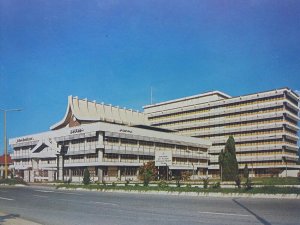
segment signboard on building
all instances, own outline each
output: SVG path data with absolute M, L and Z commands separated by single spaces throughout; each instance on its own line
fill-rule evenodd
M 156 151 L 155 152 L 155 166 L 171 166 L 172 164 L 172 151 L 170 150 L 158 150 Z

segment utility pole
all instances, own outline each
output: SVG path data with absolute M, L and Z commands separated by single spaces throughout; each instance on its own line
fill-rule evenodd
M 8 177 L 8 170 L 7 149 L 7 139 L 6 118 L 6 113 L 8 112 L 17 111 L 21 111 L 21 109 L 10 109 L 6 110 L 4 109 L 0 109 L 4 114 L 4 139 L 3 137 L 4 141 L 4 151 L 5 157 L 4 155 L 5 161 L 5 179 L 9 178 Z

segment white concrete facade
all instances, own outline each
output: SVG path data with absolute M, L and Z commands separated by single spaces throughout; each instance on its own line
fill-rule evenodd
M 147 115 L 151 125 L 163 128 L 171 129 L 182 135 L 204 138 L 212 141 L 212 147 L 209 148 L 210 161 L 209 172 L 212 176 L 217 176 L 219 171 L 218 160 L 218 155 L 223 148 L 229 135 L 233 135 L 236 141 L 237 157 L 240 169 L 244 168 L 246 163 L 252 170 L 252 176 L 268 176 L 276 170 L 279 175 L 286 167 L 290 170 L 300 169 L 296 164 L 298 157 L 298 149 L 297 142 L 299 138 L 297 133 L 299 129 L 298 125 L 299 117 L 299 96 L 288 88 L 282 88 L 275 90 L 236 97 L 232 97 L 219 91 L 210 92 L 198 95 L 174 100 L 146 106 L 144 107 L 144 111 Z
M 97 105 L 84 100 L 76 100 L 70 96 L 66 114 L 63 120 L 51 127 L 51 131 L 9 139 L 9 144 L 13 147 L 14 151 L 11 156 L 14 161 L 14 167 L 16 174 L 31 182 L 38 181 L 69 180 L 80 182 L 83 176 L 83 169 L 88 168 L 90 172 L 92 181 L 113 181 L 133 179 L 137 179 L 138 173 L 138 168 L 148 161 L 154 160 L 155 152 L 159 150 L 168 150 L 172 151 L 172 164 L 168 167 L 168 171 L 178 172 L 188 170 L 194 170 L 198 176 L 206 175 L 208 168 L 208 157 L 207 150 L 212 143 L 208 140 L 188 137 L 160 131 L 147 126 L 142 123 L 143 128 L 129 126 L 124 124 L 132 124 L 137 125 L 147 117 L 143 114 L 124 117 L 122 121 L 120 119 L 120 114 L 109 115 L 109 112 L 103 115 L 103 111 L 94 110 Z M 124 114 L 133 115 L 125 110 L 120 113 Z M 80 105 L 74 112 L 74 104 Z M 107 120 L 111 117 L 110 124 Z M 96 120 L 97 115 L 100 119 Z M 86 107 L 89 104 L 93 105 Z

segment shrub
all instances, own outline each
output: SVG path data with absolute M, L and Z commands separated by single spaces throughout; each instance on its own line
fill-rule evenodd
M 166 181 L 161 181 L 158 183 L 158 187 L 163 188 L 169 187 L 168 186 L 168 185 Z
M 114 182 L 112 182 L 112 187 L 116 187 L 116 183 Z
M 180 176 L 175 176 L 176 186 L 176 187 L 180 187 L 181 183 L 180 185 Z
M 190 178 L 192 174 L 190 171 L 183 171 L 182 173 L 181 171 L 181 176 L 184 181 L 186 181 L 190 180 Z
M 191 188 L 191 184 L 187 184 L 186 187 L 187 188 Z
M 209 184 L 209 178 L 207 177 L 202 179 L 203 183 L 203 188 L 207 189 Z
M 139 168 L 139 179 L 144 181 L 145 182 L 143 183 L 148 185 L 151 180 L 155 180 L 156 176 L 157 176 L 158 172 L 157 168 L 155 167 L 155 163 L 154 161 L 150 161 L 146 163 L 144 163 L 144 165 Z
M 240 176 L 237 176 L 235 180 L 236 185 L 240 190 L 241 186 L 241 180 Z
M 249 178 L 249 171 L 247 163 L 244 168 L 243 173 L 244 178 L 247 178 L 245 179 Z
M 130 182 L 129 178 L 128 180 L 127 178 L 125 181 L 125 186 L 128 186 Z
M 247 178 L 247 179 L 245 183 L 245 189 L 248 190 L 252 189 L 252 182 L 250 178 Z
M 220 188 L 220 182 L 216 182 L 212 184 L 214 185 L 211 186 L 211 188 L 216 189 Z
M 90 182 L 90 174 L 88 169 L 87 168 L 84 170 L 83 179 L 83 184 L 86 185 L 90 184 L 91 180 Z

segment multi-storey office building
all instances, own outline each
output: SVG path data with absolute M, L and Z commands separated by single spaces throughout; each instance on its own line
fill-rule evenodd
M 81 181 L 84 169 L 88 168 L 94 181 L 136 179 L 138 175 L 138 168 L 144 163 L 154 160 L 157 153 L 163 153 L 170 152 L 172 164 L 168 164 L 168 171 L 165 167 L 160 168 L 160 172 L 172 171 L 173 173 L 177 173 L 183 170 L 194 170 L 196 176 L 206 175 L 208 167 L 208 159 L 207 150 L 211 143 L 210 141 L 177 135 L 169 132 L 169 130 L 151 127 L 147 126 L 147 118 L 144 114 L 130 110 L 122 109 L 110 105 L 100 104 L 86 100 L 81 100 L 70 96 L 66 113 L 64 119 L 51 127 L 51 131 L 37 134 L 14 138 L 8 141 L 14 150 L 12 156 L 16 173 L 27 181 L 46 180 L 51 181 L 55 179 L 72 179 L 72 181 Z
M 236 143 L 236 153 L 239 164 L 239 168 L 242 170 L 247 163 L 251 171 L 253 176 L 268 176 L 275 173 L 281 174 L 287 168 L 290 175 L 300 169 L 296 164 L 298 157 L 298 148 L 297 144 L 298 138 L 297 131 L 299 130 L 298 123 L 299 119 L 298 115 L 299 109 L 299 96 L 291 90 L 287 88 L 280 89 L 242 96 L 232 97 L 219 91 L 215 91 L 193 96 L 145 106 L 144 110 L 148 117 L 150 124 L 157 127 L 172 129 L 183 135 L 208 139 L 212 141 L 212 146 L 209 150 L 210 159 L 209 174 L 216 177 L 219 173 L 218 156 L 220 152 L 224 147 L 226 141 L 230 135 L 234 136 Z

